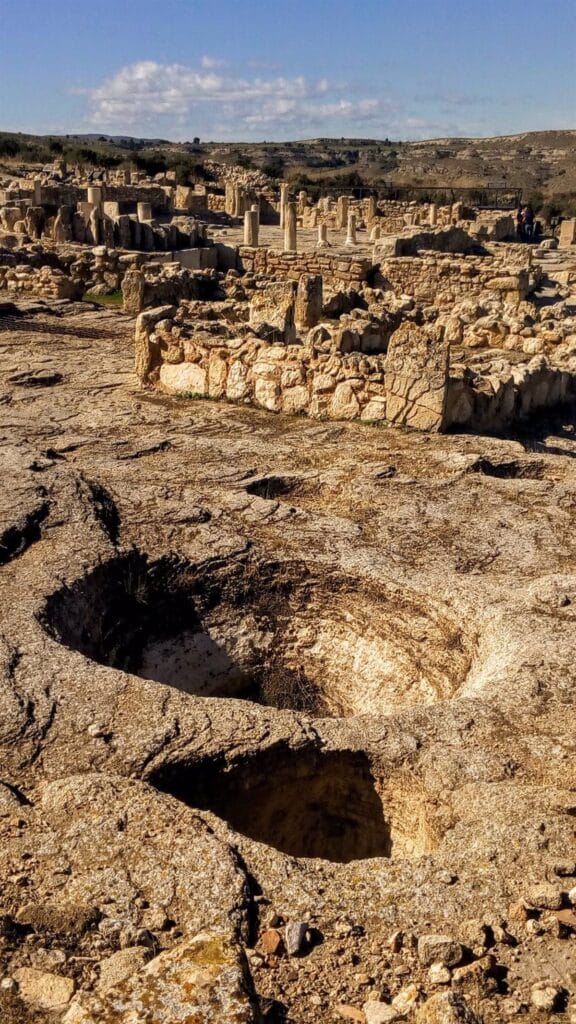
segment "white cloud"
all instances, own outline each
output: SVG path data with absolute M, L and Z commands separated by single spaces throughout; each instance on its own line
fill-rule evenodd
M 201 59 L 201 67 L 204 69 L 212 69 L 225 67 L 227 62 L 221 59 L 205 55 Z
M 126 66 L 95 88 L 83 92 L 89 97 L 91 122 L 101 129 L 144 130 L 153 125 L 164 134 L 190 132 L 239 138 L 254 135 L 265 128 L 269 136 L 290 130 L 293 135 L 301 135 L 312 128 L 342 134 L 345 130 L 358 132 L 365 125 L 381 122 L 383 130 L 395 107 L 391 100 L 372 97 L 349 98 L 346 83 L 332 82 L 325 78 L 313 82 L 301 75 L 290 78 L 279 75 L 234 76 L 218 70 L 222 63 L 216 58 L 204 56 L 198 69 L 178 64 L 163 64 L 153 61 L 143 61 Z

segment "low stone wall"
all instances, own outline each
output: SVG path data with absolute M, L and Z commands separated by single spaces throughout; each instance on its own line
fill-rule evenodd
M 478 374 L 468 368 L 462 368 L 461 374 L 454 374 L 448 382 L 445 411 L 445 428 L 454 430 L 463 429 L 477 433 L 501 433 L 514 425 L 528 421 L 533 414 L 539 411 L 559 407 L 576 399 L 576 377 L 571 371 L 552 365 L 544 356 L 537 356 L 529 362 L 517 365 L 503 364 L 498 372 Z
M 239 337 L 223 337 L 221 327 L 214 325 L 214 334 L 186 323 L 173 305 L 140 313 L 135 324 L 135 368 L 143 386 L 156 386 L 168 394 L 223 399 L 259 406 L 272 412 L 299 414 L 321 419 L 382 421 L 428 431 L 466 430 L 497 433 L 530 417 L 535 411 L 560 405 L 576 397 L 575 377 L 571 372 L 552 365 L 542 356 L 520 365 L 511 365 L 501 360 L 499 371 L 474 372 L 464 366 L 450 370 L 450 346 L 441 325 L 418 326 L 406 321 L 393 333 L 386 355 L 323 351 L 321 325 L 309 332 L 304 343 L 276 343 L 239 331 Z
M 187 339 L 180 325 L 172 319 L 174 306 L 142 313 L 136 322 L 136 369 L 143 383 L 155 383 L 168 393 L 206 396 L 258 405 L 273 412 L 300 413 L 319 418 L 382 420 L 385 416 L 384 373 L 384 356 L 364 356 L 356 353 L 340 356 L 322 353 L 300 344 L 271 344 L 258 337 L 224 340 L 218 336 L 197 335 Z
M 6 290 L 17 294 L 28 293 L 44 299 L 81 299 L 83 289 L 79 282 L 73 280 L 62 271 L 48 266 L 37 268 L 24 264 L 18 264 L 14 266 L 0 266 L 0 290 Z
M 156 307 L 162 304 L 177 304 L 183 300 L 198 300 L 207 301 L 213 298 L 218 288 L 218 281 L 215 275 L 201 271 L 193 271 L 182 267 L 178 264 L 168 264 L 161 267 L 152 263 L 139 268 L 132 264 L 123 276 L 121 284 L 124 310 L 136 315 L 146 308 Z
M 260 247 L 255 248 L 242 246 L 237 249 L 236 268 L 242 272 L 252 273 L 263 276 L 278 276 L 284 279 L 298 282 L 302 274 L 321 275 L 328 286 L 340 288 L 343 284 L 349 287 L 358 287 L 367 280 L 373 267 L 372 260 L 357 254 L 351 254 L 344 251 L 328 253 L 322 250 L 303 253 L 294 253 Z
M 435 306 L 442 310 L 448 310 L 463 300 L 495 297 L 514 305 L 525 299 L 531 287 L 530 270 L 528 266 L 512 269 L 494 257 L 463 257 L 445 256 L 435 253 L 416 257 L 394 257 L 381 260 L 379 286 L 395 292 L 412 296 L 419 304 Z

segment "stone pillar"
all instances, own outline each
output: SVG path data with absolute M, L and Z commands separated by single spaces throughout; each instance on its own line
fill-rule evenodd
M 292 202 L 288 202 L 285 207 L 284 226 L 284 251 L 291 251 L 295 252 L 297 248 L 297 240 L 296 203 Z
M 339 196 L 337 203 L 337 227 L 340 229 L 344 229 L 347 225 L 348 220 L 349 200 L 348 196 Z
M 245 211 L 244 218 L 244 245 L 254 247 L 258 246 L 258 233 L 259 223 L 257 210 Z
M 366 208 L 366 223 L 368 227 L 371 223 L 377 216 L 377 203 L 375 197 L 372 196 L 368 198 Z
M 148 222 L 152 220 L 152 204 L 147 202 L 137 202 L 137 218 L 140 223 L 144 222 Z
M 437 205 L 434 203 L 430 203 L 429 207 L 429 211 L 428 220 L 429 226 L 433 227 L 436 226 L 437 220 Z
M 345 246 L 353 246 L 357 244 L 356 237 L 356 217 L 354 213 L 349 213 L 347 223 L 347 236 L 345 242 Z
M 92 186 L 87 188 L 87 201 L 97 207 L 101 204 L 103 196 L 103 192 L 102 187 L 98 186 Z
M 573 245 L 576 241 L 576 218 L 570 218 L 562 221 L 560 225 L 559 238 L 559 245 L 561 248 Z
M 318 233 L 317 248 L 323 248 L 328 246 L 327 229 L 327 225 L 324 223 L 318 223 Z
M 286 208 L 288 202 L 289 188 L 287 183 L 281 183 L 280 188 L 280 227 L 285 228 Z
M 132 174 L 130 168 L 123 169 L 123 183 L 127 186 L 131 185 L 132 181 Z
M 301 190 L 298 195 L 298 215 L 301 216 L 308 205 L 308 196 L 306 190 Z
M 88 224 L 89 228 L 89 233 L 91 244 L 96 245 L 100 244 L 101 238 L 100 219 L 98 209 L 99 208 L 95 207 L 90 212 Z
M 53 227 L 53 238 L 55 242 L 64 243 L 72 240 L 71 216 L 72 212 L 70 207 L 63 206 L 59 208 Z
M 106 217 L 113 219 L 117 219 L 120 215 L 120 206 L 119 202 L 115 201 L 105 201 L 103 204 L 103 212 Z
M 144 307 L 145 280 L 144 273 L 135 266 L 130 266 L 123 278 L 121 288 L 123 296 L 123 308 L 128 312 L 135 314 L 139 314 Z
M 34 182 L 34 187 L 33 206 L 41 206 L 41 194 L 42 188 L 40 180 L 36 179 Z
M 242 217 L 244 210 L 243 191 L 242 186 L 238 185 L 234 185 L 233 202 L 233 217 Z
M 404 323 L 394 333 L 390 341 L 386 357 L 385 376 L 386 419 L 395 425 L 405 425 L 421 430 L 438 432 L 447 428 L 446 418 L 449 378 L 450 347 L 443 326 L 431 325 L 419 327 L 411 323 Z
M 295 313 L 296 324 L 299 329 L 306 330 L 316 325 L 321 320 L 323 300 L 323 280 L 321 275 L 303 274 L 299 279 L 296 296 Z
M 226 182 L 225 187 L 225 212 L 231 216 L 233 215 L 234 197 L 234 188 L 231 182 Z

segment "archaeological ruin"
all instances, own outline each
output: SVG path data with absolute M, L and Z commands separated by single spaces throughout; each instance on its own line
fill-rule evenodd
M 171 171 L 88 170 L 57 159 L 50 167 L 0 166 L 0 411 L 4 476 L 0 533 L 1 630 L 0 919 L 0 1020 L 9 1024 L 385 1024 L 484 1024 L 576 1020 L 575 672 L 576 556 L 576 220 L 528 244 L 518 238 L 514 210 L 326 190 L 318 196 L 238 165 L 214 165 L 212 181 L 185 187 Z

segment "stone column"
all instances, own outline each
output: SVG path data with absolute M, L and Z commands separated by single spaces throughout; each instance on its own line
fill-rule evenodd
M 288 202 L 289 188 L 288 183 L 281 183 L 280 188 L 280 227 L 285 228 L 286 207 Z
M 137 218 L 140 223 L 144 222 L 148 222 L 152 220 L 152 204 L 147 202 L 137 202 Z
M 242 186 L 238 185 L 234 185 L 233 210 L 233 217 L 241 217 L 244 212 L 244 199 Z
M 576 241 L 576 218 L 570 218 L 562 221 L 560 225 L 559 238 L 559 246 L 562 248 L 573 245 Z M 531 255 L 531 251 L 529 248 L 528 250 Z
M 295 252 L 297 248 L 297 236 L 296 203 L 292 202 L 288 202 L 285 207 L 284 228 L 284 251 L 291 251 Z
M 96 245 L 100 244 L 101 238 L 101 233 L 99 212 L 99 208 L 94 206 L 89 215 L 89 219 L 88 223 L 90 239 L 92 244 Z
M 337 225 L 339 229 L 344 229 L 347 225 L 348 220 L 349 200 L 348 196 L 339 196 L 337 203 Z
M 258 210 L 245 211 L 244 218 L 244 245 L 247 246 L 254 247 L 258 246 L 258 230 L 259 226 L 258 215 Z
M 318 223 L 318 233 L 317 248 L 323 248 L 328 246 L 327 229 L 327 225 L 324 223 Z
M 34 189 L 33 206 L 41 206 L 41 192 L 42 188 L 40 180 L 34 180 Z
M 356 237 L 356 217 L 354 213 L 349 213 L 347 223 L 347 236 L 345 242 L 345 246 L 353 246 L 357 244 Z
M 230 215 L 233 216 L 234 196 L 234 188 L 231 182 L 227 182 L 225 185 L 225 212 Z
M 87 202 L 91 203 L 94 207 L 98 207 L 102 203 L 103 194 L 102 196 L 103 191 L 100 186 L 92 186 L 87 188 Z
M 372 196 L 368 198 L 366 208 L 366 221 L 368 227 L 375 218 L 376 218 L 377 214 L 377 203 L 375 197 Z
M 308 196 L 306 190 L 301 190 L 298 195 L 298 215 L 302 215 L 304 211 L 308 204 Z
M 296 324 L 299 329 L 306 330 L 316 325 L 320 320 L 322 315 L 323 293 L 323 280 L 321 275 L 303 274 L 299 279 L 296 296 L 295 313 Z
M 428 220 L 429 226 L 436 227 L 437 219 L 437 205 L 434 203 L 430 203 L 429 208 L 429 213 Z

